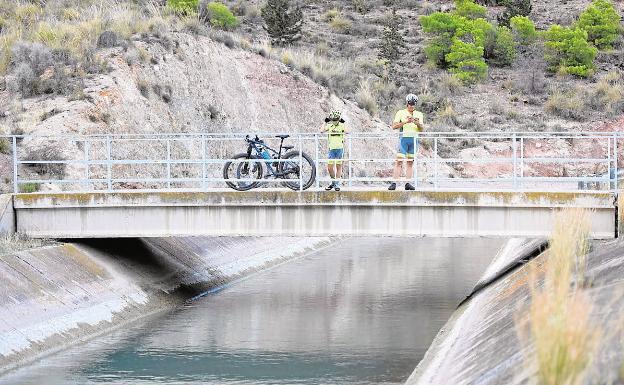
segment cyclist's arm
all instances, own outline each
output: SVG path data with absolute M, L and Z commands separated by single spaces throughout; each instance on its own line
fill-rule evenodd
M 327 124 L 325 123 L 321 125 L 320 130 L 321 133 L 327 132 L 328 128 L 327 130 Z
M 393 128 L 391 129 L 399 129 L 403 127 L 405 123 L 408 123 L 406 122 L 397 122 L 393 123 L 391 127 Z

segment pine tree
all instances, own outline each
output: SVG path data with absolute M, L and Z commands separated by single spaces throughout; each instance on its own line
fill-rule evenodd
M 400 25 L 400 21 L 396 13 L 396 10 L 393 10 L 392 15 L 387 20 L 383 31 L 381 45 L 380 43 L 378 57 L 383 60 L 392 63 L 399 59 L 405 46 L 405 40 L 399 31 Z
M 506 8 L 498 17 L 499 25 L 509 27 L 511 18 L 515 16 L 527 16 L 531 13 L 532 7 L 531 0 L 503 0 L 503 4 Z
M 289 45 L 301 39 L 301 30 L 303 22 L 303 15 L 301 10 L 298 6 L 291 8 L 289 0 L 267 0 L 267 2 L 260 11 L 265 23 L 263 27 L 270 36 L 272 45 L 281 46 Z

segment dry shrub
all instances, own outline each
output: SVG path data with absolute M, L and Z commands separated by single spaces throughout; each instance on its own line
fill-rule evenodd
M 356 91 L 355 98 L 357 103 L 359 107 L 365 109 L 372 116 L 376 116 L 379 111 L 379 107 L 377 101 L 375 92 L 369 80 L 361 80 L 358 87 Z
M 530 286 L 532 299 L 529 311 L 530 322 L 528 342 L 533 348 L 527 356 L 527 365 L 536 367 L 538 384 L 547 385 L 582 385 L 600 337 L 599 332 L 591 325 L 590 318 L 592 307 L 587 293 L 583 291 L 586 257 L 589 247 L 590 222 L 589 211 L 582 209 L 565 209 L 555 214 L 553 229 L 546 261 L 544 263 L 544 275 L 542 287 L 538 287 L 536 269 L 531 272 Z
M 589 102 L 592 108 L 604 111 L 611 115 L 615 115 L 624 112 L 624 76 L 622 72 L 617 70 L 608 72 L 605 76 L 600 79 L 589 98 Z
M 333 30 L 338 33 L 343 33 L 348 34 L 350 31 L 352 27 L 352 22 L 341 16 L 336 16 L 338 17 L 333 18 L 329 24 L 332 29 Z
M 551 94 L 546 102 L 545 109 L 550 113 L 557 116 L 568 119 L 573 119 L 579 121 L 584 120 L 587 116 L 587 105 L 585 93 L 579 89 L 575 89 L 564 91 L 556 89 Z
M 451 103 L 446 103 L 446 105 L 437 112 L 434 122 L 437 125 L 441 125 L 446 127 L 451 126 L 459 126 L 459 120 L 456 112 L 453 107 Z

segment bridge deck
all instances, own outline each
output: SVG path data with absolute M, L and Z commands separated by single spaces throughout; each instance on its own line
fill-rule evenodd
M 553 210 L 565 207 L 582 207 L 592 209 L 592 235 L 597 238 L 611 238 L 615 236 L 615 212 L 614 195 L 606 192 L 534 192 L 484 191 L 419 191 L 415 192 L 354 190 L 342 192 L 270 190 L 261 189 L 248 192 L 222 191 L 194 192 L 140 192 L 17 194 L 14 198 L 18 231 L 34 237 L 71 238 L 100 237 L 146 237 L 192 235 L 298 235 L 315 236 L 338 235 L 451 236 L 519 236 L 540 237 L 549 235 Z

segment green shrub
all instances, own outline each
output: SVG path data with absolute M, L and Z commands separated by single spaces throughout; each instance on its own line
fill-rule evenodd
M 507 66 L 512 64 L 516 56 L 516 44 L 511 31 L 509 28 L 503 26 L 499 26 L 496 31 L 496 36 L 494 44 L 492 56 L 489 61 L 492 64 L 498 66 Z
M 473 0 L 455 0 L 456 7 L 454 13 L 459 16 L 465 17 L 470 19 L 486 18 L 486 9 L 485 7 L 475 3 Z
M 0 154 L 9 154 L 11 151 L 11 144 L 8 139 L 2 138 L 0 138 Z
M 206 5 L 204 14 L 201 15 L 202 19 L 210 23 L 214 27 L 226 30 L 230 30 L 236 28 L 238 25 L 238 20 L 236 16 L 231 12 L 227 6 L 221 3 L 217 2 L 211 2 Z
M 531 13 L 532 7 L 531 0 L 503 0 L 501 3 L 505 6 L 505 10 L 498 16 L 498 21 L 499 25 L 506 26 L 510 26 L 510 22 L 513 17 L 518 16 L 527 16 Z
M 465 23 L 466 19 L 460 16 L 448 13 L 437 12 L 427 16 L 420 16 L 420 22 L 424 32 L 433 35 L 425 48 L 425 53 L 428 59 L 440 67 L 445 68 L 449 65 L 446 60 L 446 56 L 450 51 L 453 39 L 459 27 Z
M 468 43 L 473 43 L 484 48 L 489 44 L 493 45 L 496 37 L 496 29 L 486 19 L 479 19 L 469 20 L 465 19 L 459 24 L 455 36 L 461 40 Z M 491 43 L 487 43 L 489 39 Z
M 459 79 L 465 83 L 473 83 L 486 77 L 488 68 L 483 57 L 484 53 L 484 48 L 473 43 L 466 43 L 454 37 L 450 52 L 445 57 L 451 68 L 450 71 Z
M 32 193 L 36 192 L 40 190 L 40 185 L 37 183 L 24 183 L 26 184 L 21 184 L 19 189 L 21 193 Z
M 563 27 L 559 25 L 552 25 L 545 34 L 545 50 L 544 57 L 548 64 L 548 71 L 574 75 L 582 77 L 587 77 L 593 74 L 594 68 L 593 62 L 597 53 L 597 49 L 589 44 L 587 40 L 588 35 L 586 31 L 579 28 L 573 28 Z
M 524 46 L 528 46 L 537 40 L 538 34 L 536 30 L 535 26 L 532 20 L 525 16 L 513 16 L 510 21 L 510 25 L 513 32 L 518 43 Z
M 392 63 L 398 59 L 401 55 L 402 51 L 405 47 L 405 40 L 399 31 L 400 25 L 400 20 L 395 11 L 394 10 L 390 17 L 386 21 L 383 32 L 378 55 L 379 59 Z
M 199 5 L 199 0 L 167 0 L 167 6 L 175 12 L 182 14 L 191 14 L 197 12 Z
M 598 48 L 602 50 L 613 48 L 613 44 L 617 39 L 621 31 L 620 16 L 617 11 L 609 0 L 594 0 L 579 17 L 576 26 L 586 31 L 588 35 L 588 40 Z
M 303 22 L 303 14 L 299 6 L 291 7 L 290 0 L 268 0 L 261 10 L 261 14 L 265 24 L 264 28 L 270 36 L 272 45 L 283 46 L 291 44 L 301 39 L 301 30 Z

